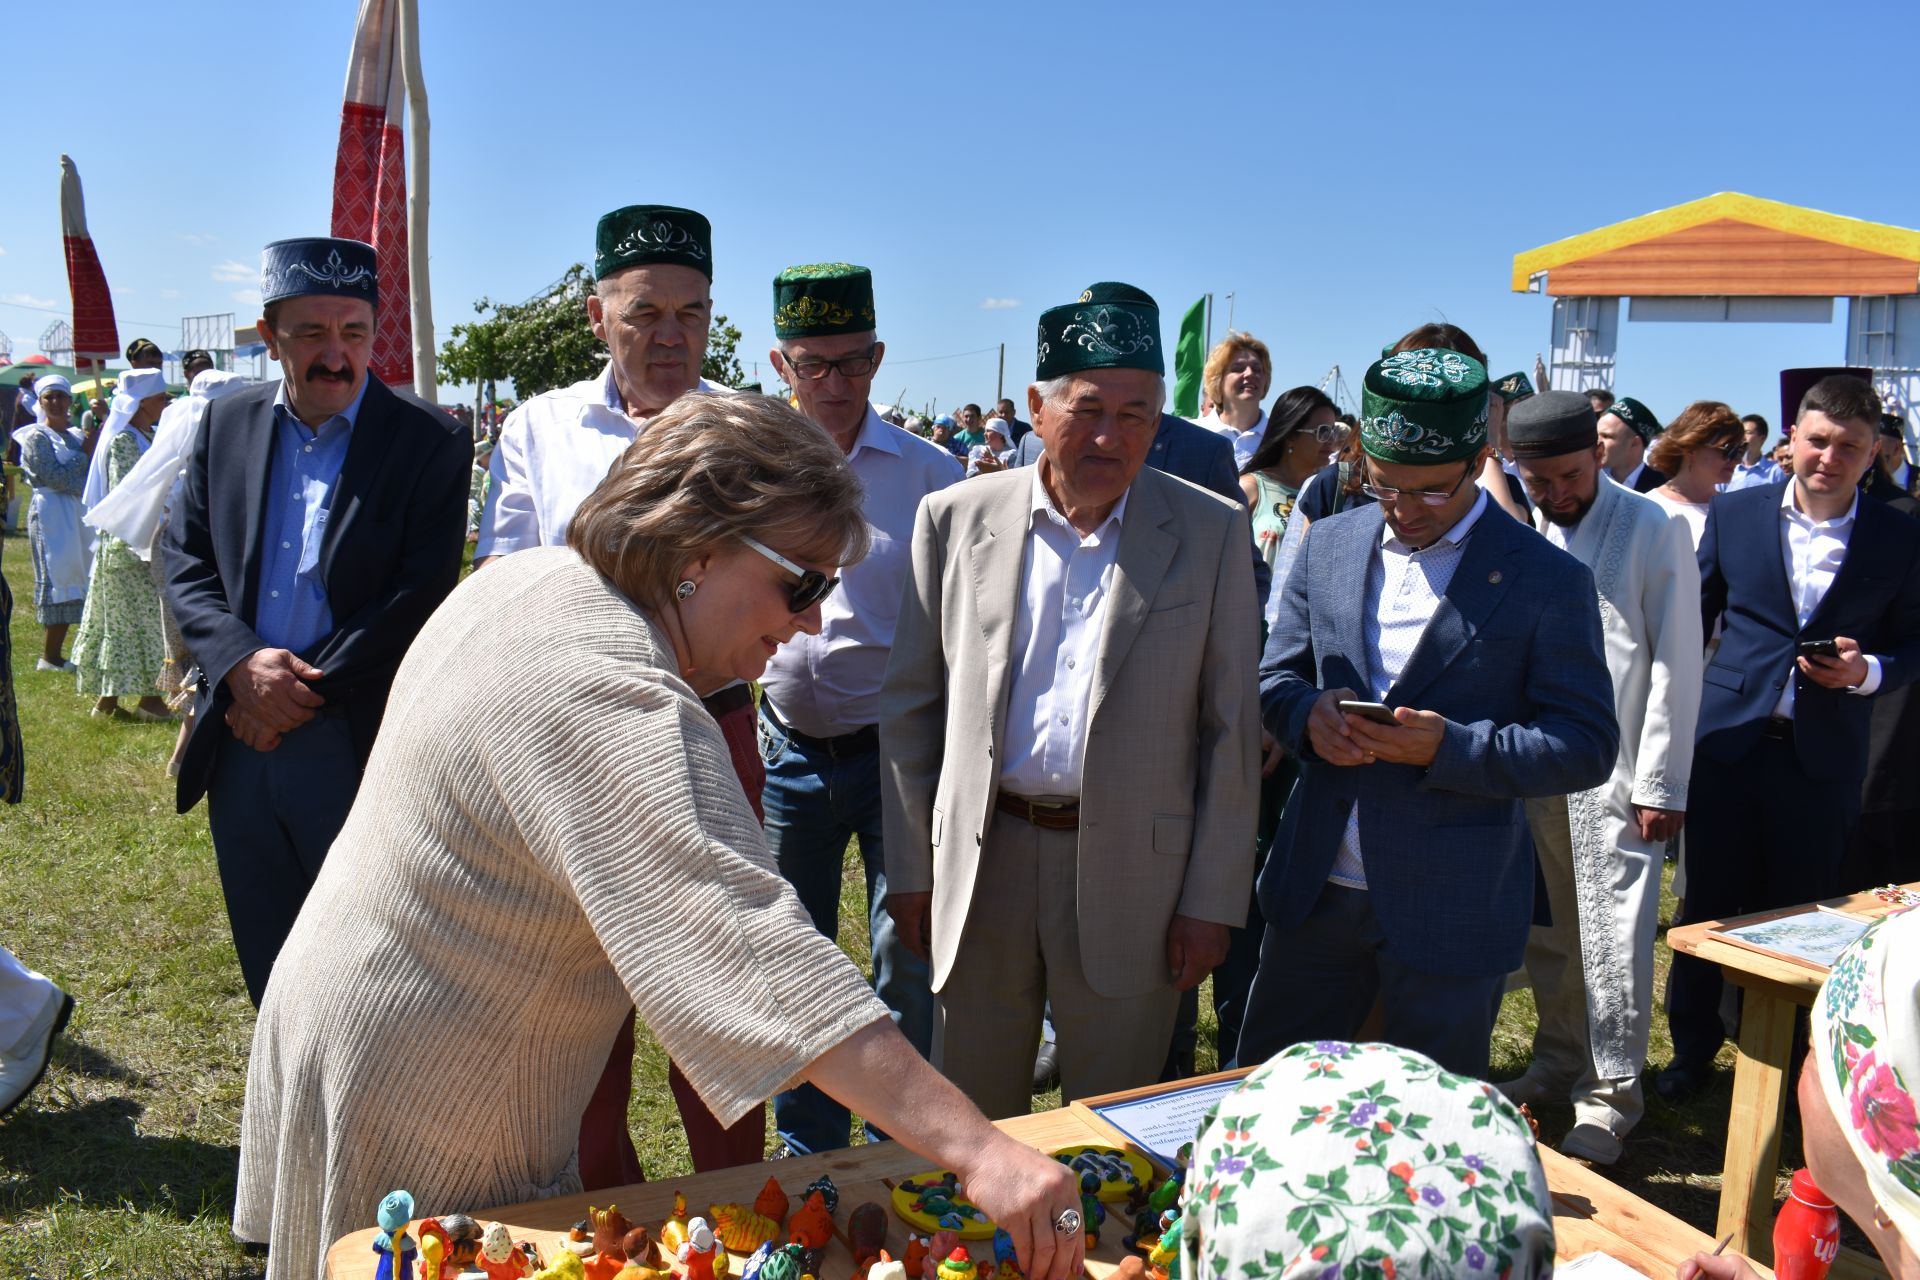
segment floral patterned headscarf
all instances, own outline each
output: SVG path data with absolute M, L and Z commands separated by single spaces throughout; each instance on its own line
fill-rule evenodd
M 1389 1045 L 1324 1041 L 1294 1045 L 1267 1062 L 1220 1102 L 1198 1139 L 1182 1204 L 1182 1280 L 1331 1279 L 1339 1276 L 1528 1278 L 1550 1276 L 1555 1258 L 1549 1192 L 1529 1127 L 1517 1109 L 1487 1083 L 1445 1072 L 1426 1056 Z
M 1920 1249 L 1920 1124 L 1912 1091 L 1920 1081 L 1920 908 L 1878 920 L 1836 962 L 1813 1007 L 1811 1044 L 1822 1092 L 1852 1148 L 1876 1202 L 1908 1244 Z

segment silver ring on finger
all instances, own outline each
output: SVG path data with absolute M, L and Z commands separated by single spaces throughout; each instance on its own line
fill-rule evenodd
M 1054 1223 L 1056 1231 L 1062 1235 L 1073 1236 L 1079 1234 L 1083 1227 L 1083 1220 L 1080 1210 L 1076 1208 L 1068 1208 L 1059 1214 Z

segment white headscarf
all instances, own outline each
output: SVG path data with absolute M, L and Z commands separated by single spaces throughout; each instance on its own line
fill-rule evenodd
M 196 445 L 209 402 L 249 385 L 239 374 L 207 369 L 193 379 L 189 396 L 170 404 L 161 415 L 151 444 L 126 477 L 85 514 L 86 523 L 122 539 L 141 559 L 147 559 L 157 531 L 174 499 Z
M 130 420 L 144 399 L 166 392 L 165 376 L 159 369 L 128 370 L 119 376 L 108 419 L 97 440 L 82 498 L 84 507 L 90 510 L 108 493 L 107 459 L 114 436 L 129 428 Z M 147 446 L 142 438 L 142 453 Z
M 55 374 L 48 374 L 36 377 L 33 389 L 35 401 L 34 408 L 37 419 L 45 421 L 44 409 L 38 402 L 39 395 L 49 390 L 62 390 L 71 394 L 71 382 L 63 376 Z

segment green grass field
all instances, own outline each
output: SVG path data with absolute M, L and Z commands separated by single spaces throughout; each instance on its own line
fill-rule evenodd
M 28 1104 L 0 1124 L 0 1277 L 50 1279 L 248 1276 L 257 1271 L 228 1235 L 246 1062 L 253 1021 L 230 940 L 203 809 L 177 817 L 164 767 L 174 738 L 171 727 L 91 720 L 70 676 L 33 670 L 43 639 L 31 611 L 31 572 L 23 537 L 4 544 L 4 568 L 19 605 L 13 617 L 14 677 L 26 742 L 27 786 L 24 804 L 0 812 L 0 940 L 75 996 L 78 1008 L 45 1080 Z M 1701 1228 L 1712 1231 L 1729 1103 L 1730 1075 L 1724 1071 L 1715 1089 L 1683 1110 L 1650 1098 L 1648 1115 L 1610 1176 Z M 630 1122 L 648 1175 L 667 1178 L 690 1170 L 666 1081 L 666 1059 L 643 1031 Z M 1523 991 L 1508 997 L 1494 1047 L 1495 1078 L 1517 1074 L 1527 1062 L 1533 1019 L 1532 997 Z M 844 882 L 841 945 L 865 966 L 863 883 L 854 857 Z M 1539 1115 L 1549 1143 L 1570 1124 L 1570 1111 L 1548 1108 Z M 1213 1068 L 1211 1016 L 1203 1014 L 1201 1067 Z M 1668 1057 L 1664 1019 L 1656 1019 L 1654 1064 Z M 1789 1132 L 1786 1168 L 1798 1160 L 1797 1136 Z

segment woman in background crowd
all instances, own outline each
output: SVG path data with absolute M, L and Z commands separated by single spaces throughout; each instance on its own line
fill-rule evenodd
M 1709 503 L 1719 488 L 1729 482 L 1746 449 L 1743 424 L 1733 410 L 1722 402 L 1697 401 L 1689 405 L 1650 446 L 1646 465 L 1672 478 L 1647 495 L 1686 523 L 1696 550 L 1703 536 Z
M 1233 444 L 1236 468 L 1245 468 L 1267 434 L 1269 418 L 1260 405 L 1271 384 L 1271 357 L 1266 344 L 1246 333 L 1232 330 L 1209 354 L 1203 368 L 1202 385 L 1208 407 L 1198 423 L 1224 436 Z
M 36 380 L 35 421 L 14 431 L 12 437 L 20 451 L 20 466 L 33 490 L 26 523 L 34 575 L 35 619 L 45 628 L 42 654 L 36 669 L 43 671 L 72 671 L 75 667 L 61 654 L 70 625 L 81 621 L 87 589 L 88 567 L 87 542 L 82 519 L 81 497 L 88 474 L 88 458 L 81 433 L 70 425 L 72 399 L 68 379 L 47 373 Z

